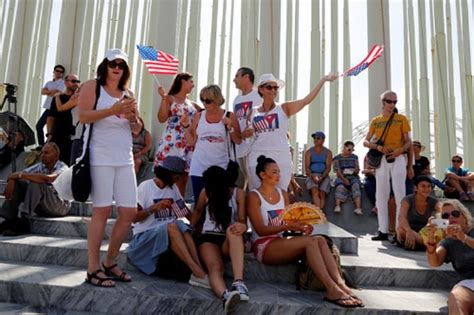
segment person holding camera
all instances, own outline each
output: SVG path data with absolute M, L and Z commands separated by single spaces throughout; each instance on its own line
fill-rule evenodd
M 400 211 L 401 203 L 406 194 L 406 190 L 405 181 L 408 173 L 413 174 L 413 168 L 411 163 L 407 163 L 407 157 L 404 153 L 411 147 L 411 141 L 409 135 L 411 129 L 407 118 L 403 115 L 395 113 L 397 101 L 397 94 L 392 91 L 386 91 L 381 94 L 382 108 L 382 114 L 373 118 L 370 124 L 369 131 L 364 141 L 364 146 L 370 149 L 375 149 L 384 154 L 379 167 L 375 172 L 376 182 L 376 205 L 378 212 L 378 234 L 371 239 L 375 241 L 382 240 L 388 240 L 389 226 L 388 203 L 390 195 L 390 180 L 392 181 L 392 185 L 397 206 L 397 222 L 396 226 L 398 226 L 398 215 Z M 376 140 L 380 140 L 387 125 L 387 129 L 383 145 L 377 143 L 371 142 L 373 136 L 375 135 Z
M 435 241 L 435 232 L 438 227 L 435 223 L 436 222 L 432 216 L 427 226 L 428 234 L 426 245 L 427 249 L 426 253 L 429 264 L 434 267 L 438 267 L 445 263 L 451 262 L 455 270 L 460 276 L 462 280 L 454 286 L 449 295 L 448 302 L 449 314 L 474 314 L 474 235 L 473 220 L 469 211 L 460 201 L 453 199 L 447 199 L 441 203 L 441 218 L 450 222 L 445 231 L 446 237 L 437 245 Z

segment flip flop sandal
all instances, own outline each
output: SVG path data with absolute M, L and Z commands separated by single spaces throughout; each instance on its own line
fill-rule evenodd
M 350 295 L 351 298 L 357 302 L 358 302 L 357 306 L 360 307 L 365 307 L 365 305 L 360 298 L 355 295 Z
M 110 285 L 104 284 L 104 281 L 109 281 L 114 279 L 108 277 L 106 278 L 99 277 L 97 274 L 101 272 L 103 273 L 105 272 L 101 269 L 99 269 L 91 273 L 87 273 L 87 277 L 85 280 L 85 282 L 95 286 L 108 288 L 115 287 L 115 283 L 112 284 L 114 285 Z
M 121 271 L 123 272 L 119 275 L 118 275 L 113 272 L 112 273 L 112 269 L 118 266 L 117 264 L 111 265 L 113 266 L 106 267 L 104 263 L 102 263 L 102 266 L 105 274 L 115 280 L 123 282 L 130 282 L 133 280 L 126 278 L 127 274 L 125 271 Z
M 326 297 L 323 298 L 324 301 L 328 302 L 341 307 L 348 308 L 354 308 L 360 306 L 357 304 L 345 304 L 342 302 L 347 301 L 354 301 L 352 297 L 348 296 L 346 297 L 345 297 L 334 299 L 330 299 Z

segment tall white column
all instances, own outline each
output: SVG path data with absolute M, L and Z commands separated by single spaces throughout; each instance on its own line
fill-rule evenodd
M 330 84 L 329 111 L 329 130 L 328 139 L 329 137 L 328 145 L 333 153 L 339 152 L 338 144 L 339 140 L 339 79 Z M 339 67 L 338 58 L 338 1 L 332 1 L 331 4 L 331 72 L 337 72 Z
M 415 32 L 413 5 L 413 1 L 408 1 L 408 20 L 409 30 L 410 48 L 409 52 L 410 56 L 411 84 L 411 93 L 412 97 L 411 104 L 411 109 L 409 105 L 410 104 L 406 104 L 406 111 L 407 117 L 411 120 L 412 126 L 412 132 L 415 137 L 418 138 L 420 133 L 419 114 L 418 86 L 418 82 L 416 53 Z
M 276 77 L 280 77 L 280 35 L 282 31 L 281 28 L 281 0 L 261 0 L 260 23 L 260 33 L 259 37 L 260 39 L 259 43 L 260 43 L 258 51 L 258 62 L 260 66 L 260 73 L 273 73 Z
M 343 88 L 342 111 L 342 141 L 347 140 L 352 140 L 352 117 L 351 86 L 351 77 L 343 77 Z M 343 15 L 343 44 L 344 42 L 343 51 L 343 69 L 349 69 L 350 67 L 351 56 L 350 55 L 351 47 L 350 43 L 349 18 L 349 0 L 344 0 Z

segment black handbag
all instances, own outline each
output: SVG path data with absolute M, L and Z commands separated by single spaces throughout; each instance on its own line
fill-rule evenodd
M 75 200 L 81 202 L 85 202 L 89 197 L 91 191 L 92 181 L 91 181 L 89 151 L 90 140 L 92 136 L 93 124 L 92 122 L 89 126 L 89 130 L 87 142 L 84 154 L 80 160 L 76 162 L 73 166 L 71 185 L 72 194 Z M 97 80 L 96 87 L 96 98 L 94 106 L 94 111 L 96 109 L 98 100 L 100 95 L 100 85 Z M 86 128 L 84 127 L 81 138 L 83 142 Z
M 374 168 L 379 168 L 384 154 L 376 149 L 369 149 L 369 150 L 367 154 L 367 160 L 369 167 Z M 381 145 L 383 146 L 384 141 L 389 129 L 393 119 L 394 114 L 393 112 L 384 128 L 383 132 L 380 139 L 376 142 L 377 146 Z
M 232 140 L 230 136 L 230 134 L 226 128 L 227 139 L 227 143 L 229 160 L 227 167 L 228 172 L 229 171 L 237 169 L 238 170 L 239 169 L 239 165 L 237 161 L 236 150 L 235 144 Z M 232 159 L 230 147 L 231 145 L 233 149 L 234 158 Z M 230 117 L 230 113 L 228 110 L 225 115 L 225 117 L 229 118 Z

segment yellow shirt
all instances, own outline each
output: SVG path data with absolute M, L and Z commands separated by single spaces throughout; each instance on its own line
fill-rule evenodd
M 409 132 L 411 129 L 407 118 L 403 115 L 399 114 L 395 114 L 391 123 L 387 130 L 384 142 L 384 146 L 386 146 L 394 150 L 399 148 L 404 145 L 404 134 Z M 380 115 L 373 118 L 370 124 L 369 133 L 375 134 L 375 141 L 379 140 L 382 135 L 384 129 L 390 117 L 386 117 L 382 115 Z

